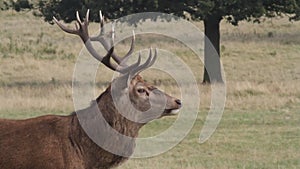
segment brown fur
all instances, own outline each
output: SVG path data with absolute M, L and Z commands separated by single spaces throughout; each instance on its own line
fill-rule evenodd
M 14 120 L 0 119 L 0 169 L 87 169 L 107 169 L 118 165 L 128 158 L 113 154 L 104 150 L 93 142 L 87 135 L 79 123 L 76 113 L 66 116 L 60 116 L 50 115 L 24 120 Z M 139 130 L 145 123 L 137 123 L 129 120 L 122 116 L 116 109 L 112 101 L 112 97 L 110 91 L 110 86 L 94 102 L 99 108 L 107 122 L 117 131 L 122 134 L 136 138 Z M 155 87 L 144 82 L 139 75 L 131 81 L 130 90 L 132 102 L 138 100 L 134 93 L 135 86 L 142 84 L 150 93 Z M 177 109 L 181 106 L 174 98 L 167 95 L 170 109 Z M 84 113 L 89 113 L 93 105 L 80 111 Z M 113 138 L 109 138 L 113 144 Z

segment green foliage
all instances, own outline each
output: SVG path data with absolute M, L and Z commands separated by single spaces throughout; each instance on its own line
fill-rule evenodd
M 256 22 L 260 22 L 261 16 L 272 17 L 285 14 L 289 14 L 290 19 L 297 20 L 300 18 L 300 0 L 222 0 L 180 0 L 176 1 L 168 0 L 133 0 L 127 1 L 121 0 L 100 1 L 92 0 L 41 0 L 37 1 L 23 0 L 0 0 L 0 9 L 4 10 L 12 8 L 18 11 L 25 9 L 36 9 L 40 12 L 34 12 L 35 15 L 43 16 L 45 21 L 52 23 L 53 16 L 66 22 L 70 22 L 76 19 L 75 12 L 79 11 L 83 16 L 87 9 L 91 9 L 90 14 L 90 20 L 98 22 L 99 20 L 99 16 L 98 11 L 101 10 L 107 18 L 113 19 L 133 13 L 144 12 L 160 12 L 173 14 L 177 16 L 190 18 L 194 20 L 206 20 L 219 19 L 217 20 L 226 19 L 230 24 L 237 25 L 240 21 L 244 20 Z
M 54 16 L 67 22 L 70 22 L 75 19 L 75 11 L 86 11 L 86 4 L 84 1 L 78 0 L 40 0 L 38 4 L 38 6 L 39 10 L 44 17 L 45 21 L 51 22 L 52 21 L 52 17 Z
M 130 14 L 140 12 L 160 12 L 169 13 L 183 17 L 189 16 L 195 20 L 204 20 L 213 16 L 219 18 L 223 18 L 225 19 L 234 25 L 237 25 L 239 21 L 243 20 L 254 21 L 258 21 L 261 16 L 273 17 L 285 13 L 292 14 L 291 19 L 296 19 L 300 13 L 299 5 L 300 1 L 298 0 L 250 0 L 197 0 L 199 1 L 191 0 L 181 0 L 177 1 L 165 0 L 138 0 L 122 1 L 118 0 L 102 1 L 91 0 L 91 1 L 83 0 L 40 0 L 38 6 L 38 7 L 46 21 L 52 21 L 52 15 L 67 22 L 70 22 L 75 19 L 75 11 L 79 11 L 83 14 L 87 9 L 91 9 L 91 20 L 95 21 L 99 21 L 98 12 L 101 9 L 108 18 L 118 18 Z M 18 0 L 22 2 L 27 0 Z
M 0 9 L 3 10 L 13 9 L 18 12 L 22 10 L 30 10 L 34 8 L 34 7 L 33 3 L 29 0 L 1 0 L 0 3 Z
M 12 6 L 16 11 L 20 11 L 26 9 L 31 9 L 33 8 L 33 4 L 27 0 L 17 0 L 15 1 L 11 0 L 12 4 Z

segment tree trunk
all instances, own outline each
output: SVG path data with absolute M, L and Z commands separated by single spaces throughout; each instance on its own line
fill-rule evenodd
M 217 82 L 218 83 L 223 83 L 220 64 L 220 22 L 222 18 L 223 17 L 210 16 L 205 19 L 204 20 L 204 24 L 206 39 L 205 37 L 204 58 L 204 71 L 203 84 L 208 84 Z

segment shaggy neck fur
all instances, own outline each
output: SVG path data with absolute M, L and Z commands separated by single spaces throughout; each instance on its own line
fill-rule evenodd
M 118 165 L 128 159 L 128 157 L 124 157 L 108 152 L 95 143 L 90 138 L 82 128 L 84 121 L 79 121 L 77 116 L 73 114 L 72 124 L 73 122 L 73 129 L 71 139 L 79 153 L 85 160 L 86 166 L 93 166 L 97 168 L 110 168 Z M 96 99 L 96 103 L 99 109 L 107 123 L 115 130 L 121 134 L 134 138 L 138 136 L 138 130 L 145 124 L 138 123 L 131 121 L 124 117 L 117 111 L 114 105 L 112 97 L 110 93 L 110 87 L 108 87 L 105 92 L 104 92 Z M 118 146 L 122 147 L 119 142 L 114 142 L 119 139 L 112 135 L 105 139 L 111 146 Z M 134 139 L 132 139 L 132 142 L 127 146 L 125 151 L 129 151 L 129 153 L 133 153 L 135 145 Z M 94 110 L 92 109 L 93 103 L 90 107 L 78 112 L 81 113 L 87 113 L 92 114 Z M 88 119 L 86 121 L 90 126 L 94 118 L 92 117 Z M 103 132 L 104 130 L 102 127 L 99 132 Z

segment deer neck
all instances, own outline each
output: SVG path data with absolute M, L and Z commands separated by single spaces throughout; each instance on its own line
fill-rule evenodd
M 110 126 L 121 134 L 132 137 L 134 138 L 138 136 L 138 133 L 139 129 L 145 124 L 134 122 L 132 121 L 123 116 L 123 114 L 132 113 L 134 112 L 119 112 L 115 106 L 111 93 L 111 86 L 109 86 L 106 90 L 106 91 L 101 94 L 97 99 L 96 101 L 98 105 L 100 111 L 107 122 Z M 125 111 L 131 111 L 129 110 L 122 110 Z
M 95 109 L 99 108 L 102 115 L 109 126 L 121 134 L 134 138 L 138 137 L 138 131 L 144 124 L 132 122 L 124 117 L 122 115 L 115 107 L 113 101 L 110 91 L 110 86 L 106 91 L 101 94 L 96 100 L 92 102 L 91 106 L 85 109 L 78 111 L 76 115 L 74 113 L 72 116 L 72 129 L 70 139 L 75 143 L 75 147 L 78 146 L 81 153 L 78 154 L 83 155 L 87 165 L 98 166 L 106 165 L 110 165 L 114 166 L 119 164 L 123 162 L 128 159 L 128 157 L 124 157 L 110 153 L 106 151 L 93 142 L 89 134 L 87 134 L 83 126 L 87 124 L 96 124 L 95 117 Z M 108 139 L 110 143 L 114 147 L 119 144 L 122 148 L 122 142 L 115 143 L 116 139 L 112 134 Z M 80 119 L 80 114 L 94 114 L 90 117 L 84 120 Z M 129 154 L 132 154 L 135 146 L 134 139 L 128 150 Z M 104 132 L 102 131 L 107 129 L 101 128 L 99 132 Z M 124 145 L 128 144 L 128 142 L 124 142 Z M 102 162 L 105 161 L 105 164 Z M 93 125 L 89 127 L 93 127 Z

